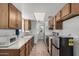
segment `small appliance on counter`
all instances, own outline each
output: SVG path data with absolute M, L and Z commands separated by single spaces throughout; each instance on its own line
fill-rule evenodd
M 17 39 L 16 35 L 10 36 L 6 35 L 4 36 L 0 36 L 0 47 L 9 46 L 12 44 L 14 44 L 16 41 L 16 37 Z

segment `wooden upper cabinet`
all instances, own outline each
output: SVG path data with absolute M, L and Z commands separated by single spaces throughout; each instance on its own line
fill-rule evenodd
M 17 11 L 15 7 L 11 4 L 9 4 L 9 28 L 16 28 L 16 24 L 17 16 L 16 15 Z
M 68 16 L 66 15 L 70 14 L 71 10 L 70 12 L 70 4 L 66 4 L 61 11 L 61 17 Z
M 73 17 L 76 16 L 78 16 L 79 14 L 79 10 L 78 6 L 79 8 L 79 3 L 68 3 L 70 4 L 66 4 L 61 11 L 61 16 L 63 21 Z
M 17 16 L 16 14 L 17 18 L 17 22 L 16 20 L 17 23 L 16 24 L 17 28 L 21 29 L 22 27 L 22 16 L 21 18 L 22 15 L 20 11 L 18 9 L 17 11 Z
M 79 3 L 71 3 L 71 12 L 79 15 Z
M 31 20 L 26 20 L 25 18 L 24 23 L 24 30 L 26 31 L 31 29 Z
M 56 29 L 56 17 L 54 15 L 53 20 L 53 26 L 54 24 L 53 29 Z
M 25 31 L 28 30 L 28 20 L 24 20 L 24 29 Z
M 53 18 L 53 17 L 48 21 L 49 29 L 53 29 L 53 23 L 54 25 Z
M 61 11 L 58 13 L 57 13 L 56 17 L 56 21 L 60 21 L 61 17 Z
M 63 26 L 62 22 L 56 22 L 55 30 L 56 29 L 62 29 L 62 24 Z
M 8 28 L 8 4 L 6 3 L 0 3 L 0 28 Z
M 0 29 L 9 29 L 7 28 L 12 29 L 21 28 L 22 24 L 21 26 L 21 16 L 22 18 L 21 13 L 13 4 L 9 3 L 0 3 Z M 17 12 L 17 10 L 18 10 L 18 11 Z

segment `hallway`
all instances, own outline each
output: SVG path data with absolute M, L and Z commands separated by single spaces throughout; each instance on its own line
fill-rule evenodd
M 47 49 L 43 40 L 41 39 L 39 40 L 38 40 L 37 44 L 34 46 L 30 54 L 30 56 L 49 56 L 49 52 L 48 54 Z

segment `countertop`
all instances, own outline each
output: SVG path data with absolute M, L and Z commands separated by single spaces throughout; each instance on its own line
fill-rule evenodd
M 34 36 L 30 35 L 32 36 L 25 36 L 22 38 L 18 38 L 16 42 L 13 44 L 9 46 L 4 47 L 0 47 L 0 49 L 20 49 L 24 44 L 28 42 L 28 40 L 29 40 Z

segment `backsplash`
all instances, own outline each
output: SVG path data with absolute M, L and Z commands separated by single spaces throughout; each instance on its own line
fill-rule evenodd
M 0 36 L 11 35 L 15 35 L 15 30 L 9 29 L 0 29 Z

